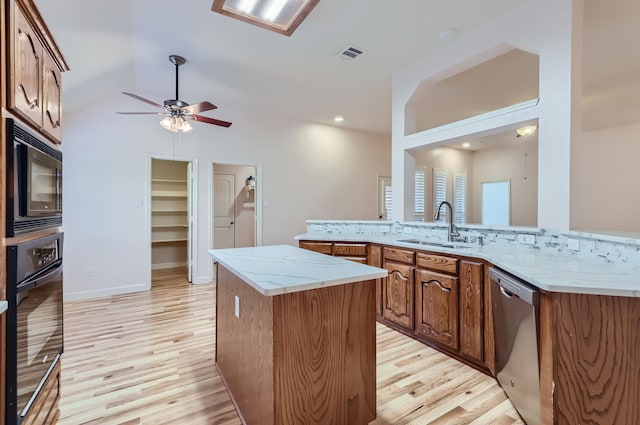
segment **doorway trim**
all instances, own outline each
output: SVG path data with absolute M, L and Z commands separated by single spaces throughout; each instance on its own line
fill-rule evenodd
M 155 153 L 149 153 L 147 158 L 146 189 L 147 220 L 146 225 L 148 253 L 147 263 L 149 266 L 149 288 L 151 288 L 152 258 L 152 232 L 151 228 L 152 220 L 152 159 L 185 162 L 191 164 L 191 175 L 186 176 L 190 183 L 191 191 L 189 195 L 188 200 L 192 217 L 191 229 L 187 250 L 191 252 L 191 273 L 192 279 L 191 284 L 194 284 L 196 280 L 194 272 L 198 269 L 198 261 L 196 253 L 198 234 L 197 227 L 198 219 L 197 215 L 198 171 L 198 158 Z

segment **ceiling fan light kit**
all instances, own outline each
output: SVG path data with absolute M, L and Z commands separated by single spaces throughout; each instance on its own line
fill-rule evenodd
M 193 129 L 187 120 L 192 120 L 224 127 L 229 127 L 233 123 L 202 116 L 197 113 L 212 110 L 218 108 L 213 104 L 206 101 L 191 105 L 179 99 L 179 67 L 187 62 L 184 57 L 176 55 L 170 55 L 168 60 L 175 65 L 175 99 L 168 99 L 164 101 L 162 105 L 132 93 L 122 92 L 126 95 L 160 109 L 160 112 L 118 112 L 118 114 L 135 115 L 165 115 L 165 118 L 160 121 L 160 125 L 167 130 L 174 132 L 187 132 Z
M 158 123 L 164 128 L 170 131 L 175 132 L 187 132 L 192 130 L 192 126 L 182 117 L 166 117 Z

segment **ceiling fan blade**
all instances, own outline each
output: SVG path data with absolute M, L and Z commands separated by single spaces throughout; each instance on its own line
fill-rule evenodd
M 224 127 L 228 127 L 232 125 L 232 123 L 203 116 L 193 114 L 189 116 L 189 117 L 199 122 L 203 122 L 205 123 L 212 124 Z
M 162 108 L 163 106 L 157 103 L 150 100 L 144 98 L 135 94 L 126 92 L 122 92 L 122 93 L 131 97 L 138 100 L 148 104 L 154 106 L 158 108 Z
M 186 106 L 181 108 L 183 111 L 187 111 L 192 114 L 195 114 L 201 112 L 217 109 L 217 106 L 207 101 L 206 101 Z
M 138 115 L 162 115 L 166 113 L 162 112 L 115 112 L 118 114 Z

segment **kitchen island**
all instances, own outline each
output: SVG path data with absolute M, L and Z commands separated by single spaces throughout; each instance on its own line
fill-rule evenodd
M 375 293 L 375 279 L 385 277 L 386 270 L 320 254 L 290 246 L 281 245 L 260 247 L 214 250 L 208 251 L 217 264 L 216 283 L 216 365 L 244 424 L 273 424 L 324 423 L 367 424 L 376 418 Z

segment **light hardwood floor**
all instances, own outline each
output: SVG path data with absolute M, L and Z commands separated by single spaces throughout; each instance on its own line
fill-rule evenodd
M 99 424 L 104 425 L 169 424 L 208 425 L 217 424 L 234 425 L 240 422 L 214 365 L 215 331 L 215 285 L 189 285 L 179 271 L 154 272 L 153 290 L 147 292 L 83 301 L 65 303 L 65 351 L 62 362 L 62 381 L 59 425 Z M 438 425 L 496 425 L 523 424 L 495 380 L 378 323 L 377 332 L 378 417 L 371 425 L 433 424 Z

